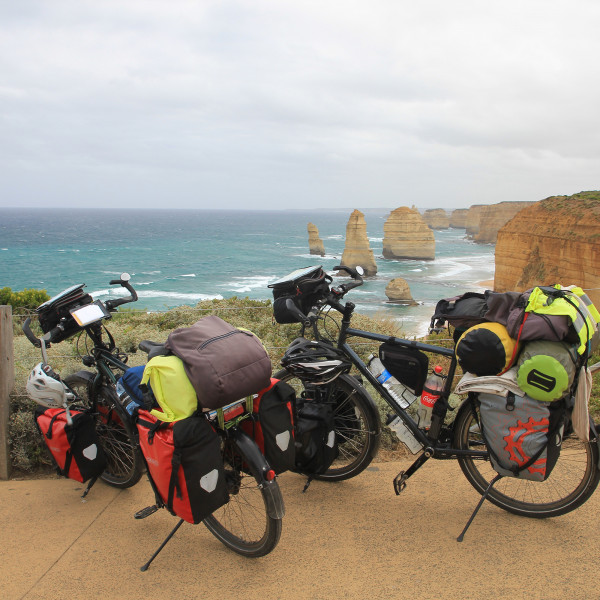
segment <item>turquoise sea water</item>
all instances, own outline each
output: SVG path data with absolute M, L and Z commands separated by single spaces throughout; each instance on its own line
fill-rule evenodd
M 266 284 L 302 266 L 320 264 L 329 271 L 340 262 L 344 246 L 346 225 L 351 211 L 200 211 L 182 210 L 116 211 L 49 209 L 0 209 L 0 287 L 8 286 L 15 290 L 40 287 L 53 295 L 74 284 L 83 283 L 95 298 L 104 299 L 123 294 L 122 288 L 109 288 L 108 281 L 126 271 L 132 274 L 132 283 L 138 292 L 140 300 L 132 307 L 159 310 L 181 305 L 193 305 L 202 299 L 237 296 L 264 299 L 273 297 Z M 386 260 L 382 257 L 383 225 L 390 211 L 363 211 L 367 224 L 367 233 L 378 264 L 378 274 L 348 295 L 364 314 L 383 314 L 401 320 L 406 335 L 417 335 L 425 331 L 437 300 L 472 290 L 480 290 L 479 282 L 494 278 L 494 246 L 478 245 L 466 240 L 463 229 L 436 231 L 436 257 L 434 261 Z M 384 292 L 386 284 L 394 277 L 402 277 L 407 281 L 418 306 L 409 307 L 389 304 Z M 325 257 L 311 256 L 308 251 L 307 222 L 316 224 L 327 253 Z

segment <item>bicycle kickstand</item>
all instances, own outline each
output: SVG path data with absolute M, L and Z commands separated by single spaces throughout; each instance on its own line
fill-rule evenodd
M 497 474 L 491 481 L 483 494 L 471 516 L 463 530 L 457 539 L 458 542 L 462 542 L 465 534 L 475 517 L 483 503 L 487 497 L 492 488 L 495 483 L 503 477 L 501 474 Z
M 149 567 L 152 562 L 161 551 L 183 523 L 185 519 L 181 519 L 170 533 L 165 539 L 160 546 L 152 556 L 140 569 L 142 572 L 147 571 Z

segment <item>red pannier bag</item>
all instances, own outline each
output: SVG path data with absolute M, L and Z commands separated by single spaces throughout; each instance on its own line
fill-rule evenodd
M 94 418 L 89 413 L 71 410 L 72 425 L 67 422 L 66 410 L 62 408 L 47 408 L 37 405 L 35 413 L 35 422 L 54 460 L 59 474 L 65 477 L 81 482 L 97 478 L 106 468 L 107 461 L 105 453 L 99 441 L 95 428 Z
M 140 446 L 147 465 L 149 478 L 155 492 L 157 505 L 163 507 L 188 522 L 196 524 L 200 522 L 229 500 L 224 467 L 220 447 L 220 439 L 207 420 L 202 415 L 196 415 L 174 422 L 162 422 L 145 410 L 139 410 L 136 423 L 139 435 Z
M 259 392 L 253 399 L 251 418 L 241 421 L 240 427 L 254 439 L 270 466 L 277 474 L 294 469 L 295 465 L 295 449 L 293 429 L 293 409 L 295 401 L 295 391 L 291 386 L 284 382 L 272 378 L 269 386 Z

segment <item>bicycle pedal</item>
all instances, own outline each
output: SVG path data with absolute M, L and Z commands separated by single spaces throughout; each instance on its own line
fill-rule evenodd
M 408 477 L 406 476 L 406 472 L 402 471 L 395 477 L 393 482 L 395 494 L 398 495 L 406 488 L 406 481 Z
M 159 507 L 157 505 L 153 505 L 145 508 L 135 513 L 134 516 L 135 519 L 143 519 L 153 514 L 157 511 Z

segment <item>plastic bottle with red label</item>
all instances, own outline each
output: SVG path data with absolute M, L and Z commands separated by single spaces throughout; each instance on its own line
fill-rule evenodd
M 436 401 L 439 399 L 444 389 L 446 376 L 442 372 L 442 367 L 438 365 L 434 369 L 425 382 L 419 405 L 417 412 L 417 416 L 419 428 L 428 430 L 431 425 L 432 411 Z

